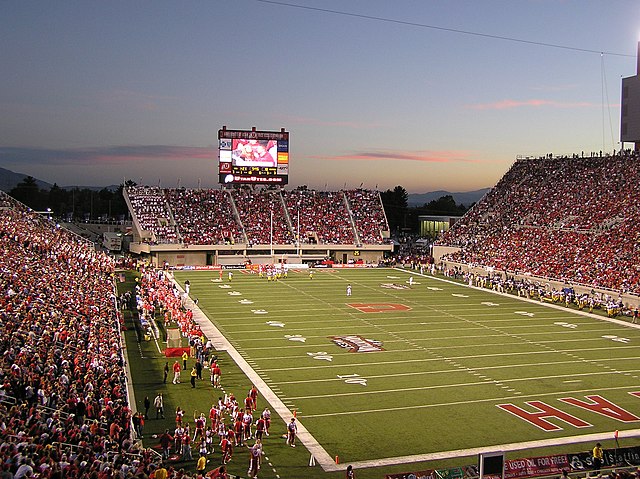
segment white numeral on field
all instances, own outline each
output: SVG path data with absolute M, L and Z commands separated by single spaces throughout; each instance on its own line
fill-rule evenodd
M 286 335 L 284 336 L 287 340 L 288 339 L 291 341 L 306 342 L 306 338 L 301 335 Z
M 267 321 L 266 324 L 270 326 L 283 328 L 285 325 L 286 324 L 278 321 Z
M 516 311 L 515 314 L 523 315 L 524 316 L 533 317 L 534 315 L 534 313 L 532 313 L 524 311 Z
M 359 384 L 363 386 L 367 386 L 367 379 L 365 378 L 360 377 L 360 375 L 356 374 L 351 374 L 349 375 L 338 375 L 336 376 L 340 379 L 344 379 L 345 384 Z
M 623 343 L 627 343 L 630 342 L 630 339 L 626 338 L 619 337 L 614 335 L 603 335 L 602 337 L 606 339 L 610 339 L 610 340 Z
M 555 322 L 554 324 L 562 327 L 574 329 L 578 327 L 578 326 L 579 325 L 570 323 L 562 322 Z
M 314 359 L 319 360 L 325 360 L 331 362 L 333 357 L 333 356 L 327 353 L 328 352 L 321 351 L 323 352 L 307 352 L 308 355 Z
M 488 302 L 483 302 L 480 304 L 492 307 L 493 306 L 499 306 L 499 304 L 498 303 Z

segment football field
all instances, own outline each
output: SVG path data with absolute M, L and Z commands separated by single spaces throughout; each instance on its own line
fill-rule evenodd
M 621 439 L 637 436 L 640 419 L 639 332 L 625 320 L 610 320 L 565 308 L 470 287 L 442 278 L 399 269 L 315 269 L 312 279 L 307 270 L 290 271 L 287 277 L 275 282 L 248 272 L 234 271 L 232 281 L 211 271 L 182 271 L 174 273 L 179 285 L 189 278 L 192 298 L 253 370 L 304 427 L 327 455 L 361 467 L 412 462 L 476 454 L 480 450 L 519 450 L 547 445 L 611 439 L 617 429 Z

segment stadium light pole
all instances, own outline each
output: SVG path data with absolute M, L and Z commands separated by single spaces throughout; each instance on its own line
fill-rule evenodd
M 299 205 L 298 203 L 297 218 L 297 245 L 298 253 L 297 251 L 298 256 L 301 256 L 301 252 L 300 235 L 300 214 Z
M 274 253 L 273 244 L 273 210 L 271 210 L 270 213 L 270 253 L 272 257 L 272 262 L 273 260 Z

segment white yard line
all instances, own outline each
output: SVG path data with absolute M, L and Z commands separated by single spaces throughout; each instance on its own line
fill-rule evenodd
M 351 462 L 355 468 L 377 467 L 436 460 L 475 455 L 486 452 L 505 451 L 505 452 L 549 446 L 564 445 L 610 439 L 611 433 L 598 433 L 584 435 L 508 444 L 499 444 L 475 448 L 446 451 L 415 455 L 384 458 L 368 461 Z M 194 320 L 199 324 L 205 335 L 213 341 L 216 349 L 226 350 L 231 357 L 254 384 L 284 422 L 288 423 L 293 413 L 261 378 L 249 364 L 193 302 L 189 299 L 190 307 L 194 314 Z M 432 276 L 395 268 L 399 272 L 421 276 L 454 285 L 491 293 L 510 299 L 544 306 L 568 313 L 600 320 L 640 330 L 640 325 L 635 325 L 628 322 L 600 316 L 581 311 L 569 310 L 565 307 L 486 289 Z M 344 471 L 345 465 L 335 464 L 333 459 L 303 425 L 298 418 L 298 437 L 325 472 Z M 341 415 L 365 414 L 399 410 L 415 409 L 486 402 L 503 402 L 512 399 L 522 399 L 522 395 L 437 404 L 421 405 L 334 413 L 305 415 L 306 418 L 334 417 Z M 264 369 L 264 372 L 323 368 L 332 367 L 333 365 L 322 366 Z M 520 354 L 533 354 L 532 352 L 522 353 L 488 354 L 460 357 L 463 359 Z M 640 436 L 640 429 L 620 431 L 619 438 Z M 537 396 L 590 392 L 592 388 L 543 394 L 538 393 Z M 499 381 L 491 379 L 476 384 L 494 384 L 498 382 L 510 382 L 515 380 Z M 613 390 L 628 389 L 629 386 L 604 388 L 601 390 Z M 400 361 L 411 362 L 433 361 L 434 359 Z M 255 347 L 246 350 L 274 349 Z M 309 398 L 309 396 L 297 398 L 288 398 L 288 400 Z M 619 348 L 630 348 L 633 346 L 619 346 Z M 608 348 L 591 348 L 585 350 L 604 349 Z M 539 352 L 548 355 L 548 350 Z M 567 350 L 573 353 L 581 350 Z M 581 360 L 591 362 L 597 360 Z M 431 389 L 430 387 L 416 389 Z M 476 368 L 480 370 L 489 368 Z
M 306 418 L 334 417 L 345 415 L 358 415 L 384 412 L 409 410 L 416 409 L 426 409 L 438 407 L 442 407 L 456 405 L 464 405 L 490 402 L 501 403 L 507 401 L 516 399 L 520 400 L 527 396 L 519 395 L 510 396 L 486 398 L 471 400 L 426 404 L 422 404 L 410 406 L 406 405 L 394 407 L 365 410 L 337 412 L 313 414 L 305 414 Z M 592 387 L 587 389 L 575 390 L 556 391 L 548 393 L 540 393 L 529 395 L 534 397 L 563 395 L 594 392 Z M 620 387 L 598 388 L 599 391 L 611 391 L 616 390 L 629 389 L 629 386 L 618 386 Z M 495 384 L 494 379 L 486 382 L 488 383 Z
M 475 448 L 445 451 L 415 455 L 397 457 L 366 461 L 352 462 L 351 464 L 355 469 L 362 468 L 388 466 L 427 461 L 439 460 L 469 456 L 476 456 L 481 453 L 487 453 L 500 451 L 509 452 L 550 446 L 573 445 L 580 443 L 610 440 L 613 438 L 613 434 L 609 432 L 607 433 L 599 433 L 525 442 L 504 444 L 498 444 Z M 619 438 L 634 438 L 640 435 L 640 429 L 632 429 L 634 430 L 619 431 Z
M 411 275 L 416 275 L 438 281 L 475 290 L 494 294 L 503 297 L 524 302 L 528 302 L 534 304 L 566 312 L 572 314 L 579 315 L 608 322 L 635 329 L 640 329 L 640 324 L 634 324 L 630 322 L 602 316 L 584 311 L 569 309 L 567 307 L 552 303 L 545 302 L 525 297 L 521 297 L 508 293 L 500 292 L 490 289 L 473 286 L 467 284 L 433 276 L 396 267 L 393 269 Z
M 289 423 L 294 414 L 281 400 L 255 371 L 236 349 L 222 334 L 191 299 L 187 298 L 186 302 L 193 313 L 193 319 L 200 327 L 206 337 L 212 341 L 216 350 L 225 350 L 238 366 L 256 387 L 264 398 L 285 423 Z M 333 471 L 344 470 L 346 466 L 335 464 L 334 460 L 305 427 L 299 419 L 296 420 L 298 429 L 296 437 L 309 451 L 314 457 L 316 462 L 326 471 Z M 181 292 L 185 292 L 178 282 L 173 279 L 175 285 Z

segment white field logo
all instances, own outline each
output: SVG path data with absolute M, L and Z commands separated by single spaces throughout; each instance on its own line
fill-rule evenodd
M 337 345 L 342 348 L 347 349 L 351 352 L 371 352 L 384 351 L 381 341 L 366 339 L 357 335 L 352 335 L 348 336 L 331 336 L 330 339 Z
M 379 286 L 386 289 L 402 290 L 406 290 L 410 288 L 408 286 L 394 283 L 383 283 Z

